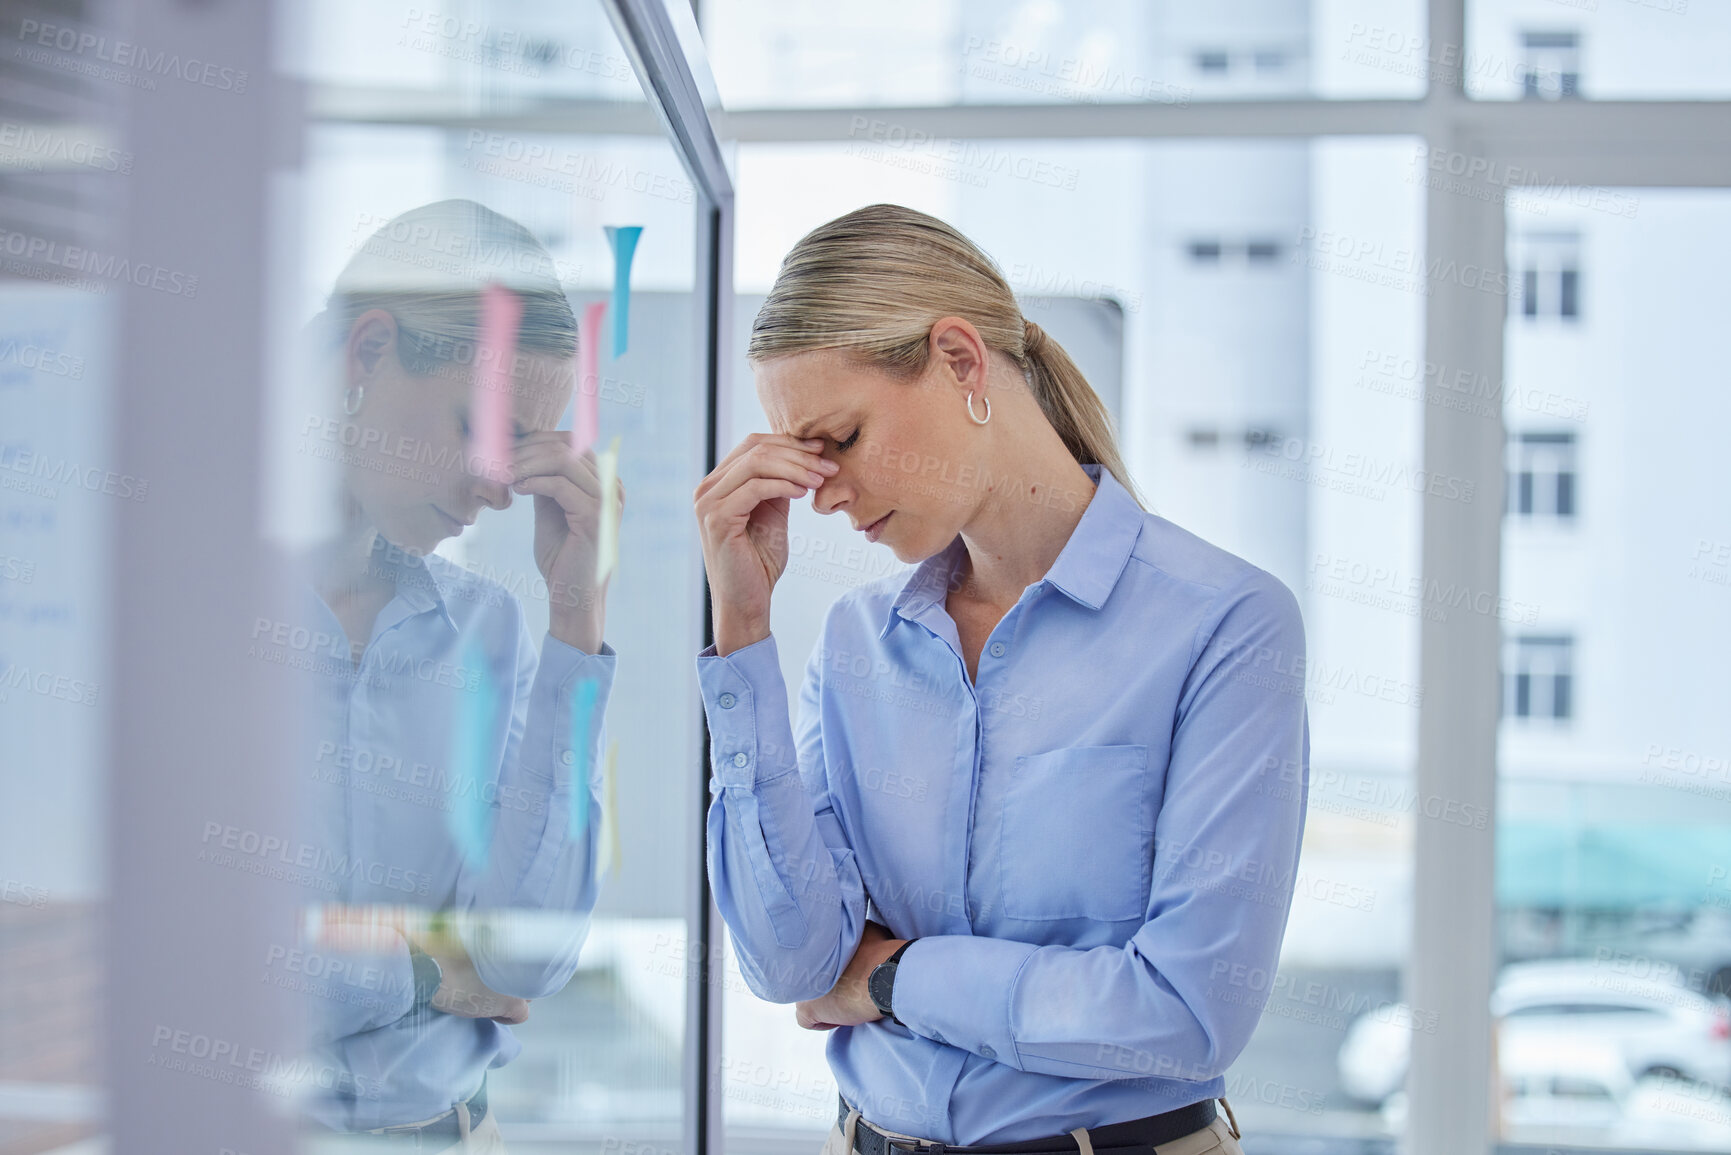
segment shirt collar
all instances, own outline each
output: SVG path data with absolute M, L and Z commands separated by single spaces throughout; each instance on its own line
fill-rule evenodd
M 1100 610 L 1119 580 L 1143 527 L 1144 511 L 1114 475 L 1096 462 L 1081 465 L 1097 486 L 1078 524 L 1045 577 L 1041 579 L 1086 608 Z M 959 534 L 947 547 L 914 567 L 893 600 L 878 636 L 882 640 L 900 617 L 912 620 L 931 605 L 941 602 L 967 549 Z
M 419 556 L 390 544 L 381 535 L 375 542 L 373 561 L 389 576 L 394 576 L 398 596 L 414 615 L 436 609 L 454 633 L 459 630 L 447 604 L 456 591 L 455 565 L 437 555 Z

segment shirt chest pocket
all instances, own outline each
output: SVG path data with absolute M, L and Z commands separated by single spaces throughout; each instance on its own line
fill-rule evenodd
M 1000 856 L 1003 912 L 1008 918 L 1043 921 L 1083 918 L 1104 921 L 1143 921 L 1151 885 L 1155 802 L 1150 785 L 1149 748 L 1146 744 L 1075 747 L 1017 757 L 1002 813 Z

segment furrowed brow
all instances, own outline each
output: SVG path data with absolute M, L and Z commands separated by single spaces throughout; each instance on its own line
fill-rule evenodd
M 807 423 L 799 430 L 792 434 L 797 440 L 803 440 L 809 437 L 812 429 L 833 419 L 835 415 L 831 414 Z

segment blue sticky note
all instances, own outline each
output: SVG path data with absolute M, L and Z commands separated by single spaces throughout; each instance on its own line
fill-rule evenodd
M 628 316 L 631 266 L 636 246 L 643 230 L 643 226 L 603 226 L 614 254 L 615 271 L 612 301 L 613 330 L 612 341 L 612 355 L 615 359 L 627 351 L 628 344 Z
M 499 696 L 489 662 L 473 639 L 464 649 L 463 666 L 474 673 L 475 682 L 463 689 L 456 713 L 450 761 L 453 798 L 448 817 L 448 828 L 470 871 L 484 868 L 489 851 L 492 831 L 487 785 L 493 768 L 492 739 Z
M 595 678 L 585 678 L 578 685 L 573 706 L 571 746 L 575 758 L 571 787 L 570 836 L 573 840 L 582 837 L 588 825 L 592 770 L 590 764 L 590 753 L 595 723 L 594 715 L 600 683 Z

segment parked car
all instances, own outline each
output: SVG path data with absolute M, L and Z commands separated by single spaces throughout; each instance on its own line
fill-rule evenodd
M 1622 1121 L 1622 1104 L 1635 1087 L 1618 1046 L 1610 1041 L 1521 1032 L 1499 1036 L 1498 1057 L 1503 1086 L 1502 1113 L 1504 1141 L 1539 1144 L 1564 1144 L 1599 1141 Z
M 1622 1117 L 1606 1138 L 1607 1142 L 1618 1147 L 1669 1150 L 1731 1151 L 1731 1097 L 1718 1087 L 1665 1077 L 1651 1077 L 1641 1080 L 1624 1102 Z
M 1623 1149 L 1731 1152 L 1731 1095 L 1711 1085 L 1660 1075 L 1631 1080 L 1619 1046 L 1608 1040 L 1530 1033 L 1507 1034 L 1498 1048 L 1503 1093 L 1499 1104 L 1502 1142 L 1544 1146 L 1609 1145 Z M 1406 1091 L 1398 1089 L 1386 1099 L 1381 1110 L 1382 1124 L 1392 1133 L 1400 1133 L 1407 1125 Z
M 1670 1075 L 1723 1087 L 1731 1085 L 1731 1013 L 1724 1004 L 1695 993 L 1679 982 L 1619 973 L 1616 968 L 1586 960 L 1551 960 L 1510 965 L 1502 971 L 1490 1004 L 1504 1041 L 1518 1035 L 1607 1040 L 1616 1044 L 1629 1076 Z M 1403 1005 L 1360 1016 L 1349 1029 L 1336 1059 L 1342 1090 L 1362 1102 L 1377 1106 L 1404 1083 L 1410 1054 L 1412 1016 Z
M 1590 1041 L 1582 1045 L 1573 1040 L 1527 1036 L 1498 1044 L 1502 1081 L 1499 1109 L 1503 1142 L 1570 1144 L 1599 1140 L 1622 1121 L 1622 1103 L 1635 1086 L 1615 1045 L 1602 1041 Z M 1390 1094 L 1380 1109 L 1383 1125 L 1394 1134 L 1404 1130 L 1407 1120 L 1407 1092 L 1402 1088 Z

